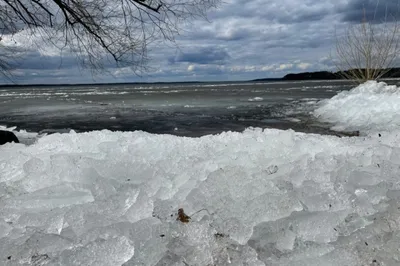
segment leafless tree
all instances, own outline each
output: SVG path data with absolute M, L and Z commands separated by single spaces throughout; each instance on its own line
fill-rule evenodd
M 183 23 L 192 18 L 204 17 L 207 10 L 216 6 L 218 0 L 0 0 L 0 36 L 15 34 L 22 30 L 27 31 L 33 36 L 40 36 L 40 40 L 55 46 L 61 50 L 71 51 L 76 55 L 83 66 L 95 70 L 102 70 L 107 63 L 111 62 L 118 66 L 129 66 L 137 73 L 143 71 L 146 65 L 148 45 L 153 42 L 159 40 L 174 41 L 175 36 L 181 31 Z M 0 72 L 4 73 L 9 67 L 10 54 L 0 40 Z
M 380 78 L 390 71 L 397 64 L 400 50 L 400 26 L 397 20 L 393 17 L 387 18 L 381 23 L 367 21 L 364 14 L 364 20 L 359 24 L 355 24 L 348 27 L 342 36 L 335 32 L 335 52 L 332 58 L 340 74 L 343 78 L 353 80 L 358 83 L 362 83 L 368 80 L 375 80 Z

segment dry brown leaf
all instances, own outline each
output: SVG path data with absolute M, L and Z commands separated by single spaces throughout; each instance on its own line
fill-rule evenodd
M 188 223 L 191 218 L 187 215 L 184 212 L 183 208 L 180 208 L 178 211 L 178 215 L 177 220 L 181 221 L 183 223 Z

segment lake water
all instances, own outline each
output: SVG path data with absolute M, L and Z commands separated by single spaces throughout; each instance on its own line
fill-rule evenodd
M 321 99 L 330 98 L 339 92 L 355 86 L 343 81 L 308 81 L 306 82 L 256 82 L 212 83 L 193 83 L 130 85 L 93 85 L 71 86 L 6 87 L 0 88 L 0 125 L 13 126 L 29 131 L 40 132 L 64 132 L 73 129 L 78 132 L 105 129 L 124 131 L 142 130 L 153 133 L 162 133 L 194 137 L 226 131 L 241 131 L 248 127 L 276 128 L 325 134 L 330 134 L 329 125 L 318 122 L 310 113 L 314 110 Z

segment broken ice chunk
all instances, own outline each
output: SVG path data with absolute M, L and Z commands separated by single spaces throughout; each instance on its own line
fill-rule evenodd
M 108 239 L 98 239 L 84 246 L 75 248 L 70 250 L 66 250 L 62 252 L 57 262 L 61 265 L 93 265 L 100 266 L 121 265 L 130 259 L 134 254 L 134 248 L 133 243 L 124 236 L 119 237 L 111 237 Z
M 50 187 L 45 188 L 34 192 L 29 194 L 24 194 L 16 197 L 5 199 L 0 205 L 3 208 L 12 208 L 20 210 L 40 211 L 44 211 L 52 209 L 59 207 L 63 207 L 68 206 L 90 202 L 94 200 L 90 190 L 78 185 L 65 183 L 61 185 Z
M 289 251 L 293 249 L 295 240 L 296 238 L 296 234 L 290 230 L 285 230 L 280 236 L 277 241 L 276 244 L 276 248 L 282 252 Z

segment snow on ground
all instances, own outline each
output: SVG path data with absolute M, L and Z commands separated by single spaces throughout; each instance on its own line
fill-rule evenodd
M 320 102 L 320 106 L 314 112 L 314 116 L 325 122 L 334 123 L 333 129 L 341 131 L 354 130 L 360 130 L 361 132 L 368 133 L 380 131 L 390 131 L 400 128 L 400 89 L 394 85 L 388 85 L 383 82 L 369 81 L 349 91 L 344 91 L 330 99 L 324 100 Z
M 249 129 L 242 133 L 227 133 L 199 138 L 190 138 L 134 132 L 116 133 L 105 131 L 85 133 L 54 134 L 42 137 L 33 145 L 7 144 L 0 147 L 0 265 L 262 265 L 368 265 L 375 260 L 384 265 L 399 264 L 400 234 L 400 182 L 398 176 L 400 165 L 400 136 L 394 133 L 380 137 L 343 138 L 297 133 L 290 131 Z M 176 219 L 179 207 L 192 217 L 187 224 Z
M 315 113 L 328 120 L 328 113 L 336 124 L 349 127 L 352 122 L 350 115 L 356 116 L 354 129 L 371 130 L 363 137 L 342 138 L 268 129 L 249 129 L 242 133 L 229 132 L 197 138 L 191 138 L 135 132 L 111 132 L 106 130 L 86 133 L 55 134 L 29 138 L 36 141 L 31 145 L 9 143 L 0 147 L 0 265 L 192 265 L 273 265 L 311 266 L 344 265 L 348 266 L 373 265 L 400 265 L 400 130 L 373 134 L 372 126 L 384 126 L 379 117 L 395 123 L 397 88 L 379 84 L 368 83 L 347 93 L 343 92 L 330 100 L 324 101 Z M 181 207 L 190 218 L 186 221 L 177 213 Z M 24 132 L 19 132 L 19 137 L 24 137 Z M 372 105 L 363 105 L 365 100 Z

